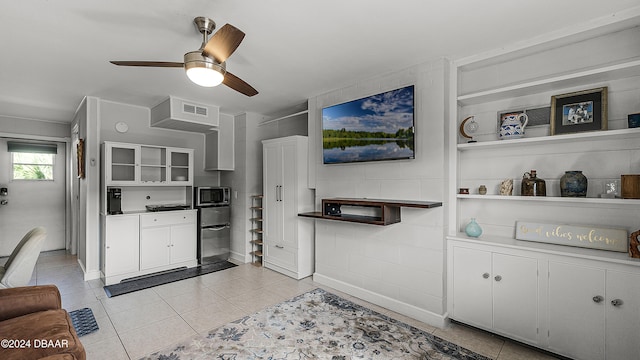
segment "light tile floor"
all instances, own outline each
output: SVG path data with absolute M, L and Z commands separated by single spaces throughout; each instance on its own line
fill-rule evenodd
M 69 311 L 87 307 L 92 309 L 100 328 L 97 332 L 81 337 L 89 360 L 110 359 L 137 359 L 194 335 L 201 334 L 266 307 L 283 301 L 310 290 L 319 287 L 448 340 L 495 359 L 554 359 L 548 355 L 483 331 L 458 324 L 452 324 L 444 329 L 439 329 L 316 283 L 309 278 L 298 281 L 267 269 L 246 264 L 218 272 L 107 299 L 100 280 L 83 281 L 83 275 L 75 257 L 62 251 L 53 251 L 40 254 L 31 284 L 56 284 L 60 290 L 64 308 Z

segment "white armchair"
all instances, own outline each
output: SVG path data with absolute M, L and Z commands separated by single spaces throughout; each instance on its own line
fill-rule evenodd
M 0 288 L 8 288 L 26 286 L 30 282 L 36 262 L 38 258 L 44 241 L 46 237 L 46 230 L 42 227 L 36 227 L 27 233 L 18 244 L 9 257 L 4 266 L 0 266 Z

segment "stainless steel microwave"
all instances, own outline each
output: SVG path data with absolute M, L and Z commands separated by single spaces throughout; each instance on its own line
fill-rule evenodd
M 231 189 L 228 187 L 196 187 L 194 195 L 195 206 L 199 207 L 214 206 L 225 206 L 230 205 L 231 197 Z

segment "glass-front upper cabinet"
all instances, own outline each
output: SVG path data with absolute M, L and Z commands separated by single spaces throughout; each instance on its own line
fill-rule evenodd
M 193 182 L 193 149 L 172 148 L 157 146 L 109 142 L 105 142 L 103 146 L 105 186 L 151 186 L 158 185 L 191 186 Z
M 144 183 L 159 183 L 159 184 L 166 183 L 167 179 L 167 152 L 166 148 L 145 146 L 140 146 L 141 159 L 140 164 L 141 164 L 140 175 L 140 181 Z
M 139 146 L 132 144 L 125 144 L 105 143 L 103 152 L 105 157 L 105 180 L 108 185 L 131 185 L 137 182 L 139 178 Z
M 187 185 L 192 184 L 193 180 L 192 178 L 193 160 L 193 150 L 190 149 L 167 148 L 169 163 L 169 182 L 174 184 Z

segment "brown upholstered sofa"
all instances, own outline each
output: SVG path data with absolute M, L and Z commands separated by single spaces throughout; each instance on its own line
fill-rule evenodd
M 78 338 L 69 315 L 61 306 L 61 298 L 57 287 L 53 285 L 45 285 L 43 286 L 34 286 L 0 289 L 0 359 L 7 360 L 19 359 L 24 360 L 36 359 L 59 360 L 86 360 L 85 350 Z

